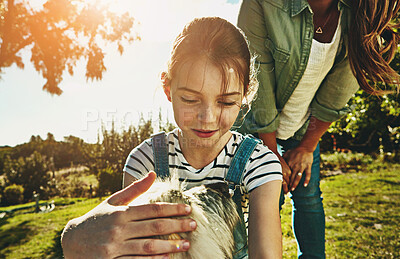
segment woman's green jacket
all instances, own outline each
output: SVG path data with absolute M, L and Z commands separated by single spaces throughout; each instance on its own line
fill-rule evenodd
M 314 34 L 313 14 L 307 0 L 243 0 L 238 19 L 238 27 L 243 30 L 249 42 L 250 49 L 256 57 L 257 78 L 259 82 L 258 94 L 244 120 L 239 118 L 236 125 L 241 124 L 239 131 L 247 133 L 267 133 L 275 131 L 279 125 L 280 113 L 299 82 L 306 68 Z M 340 0 L 337 6 L 341 12 L 341 38 L 334 64 L 330 71 L 321 84 L 310 105 L 312 115 L 322 121 L 331 122 L 339 119 L 351 110 L 346 104 L 359 87 L 357 81 L 350 68 L 347 52 L 347 35 L 349 31 L 349 23 L 351 22 L 350 1 Z M 308 122 L 295 134 L 294 139 L 301 139 L 306 130 Z

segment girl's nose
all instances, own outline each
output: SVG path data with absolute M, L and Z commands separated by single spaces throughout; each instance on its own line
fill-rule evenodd
M 198 120 L 202 122 L 213 122 L 215 121 L 217 116 L 216 115 L 217 112 L 215 107 L 213 107 L 210 105 L 204 105 L 199 109 L 198 114 Z

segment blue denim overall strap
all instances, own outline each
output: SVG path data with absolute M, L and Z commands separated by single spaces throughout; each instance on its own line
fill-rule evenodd
M 154 161 L 154 165 L 155 171 L 158 176 L 162 178 L 165 178 L 169 176 L 169 171 L 168 150 L 168 144 L 166 140 L 166 136 L 165 132 L 162 132 L 152 135 L 152 145 Z
M 255 138 L 250 135 L 246 135 L 243 139 L 238 148 L 232 160 L 225 180 L 231 187 L 232 183 L 235 187 L 239 185 L 246 165 L 257 144 L 261 141 Z
M 246 165 L 257 144 L 261 142 L 260 141 L 248 135 L 246 135 L 240 144 L 233 158 L 226 177 L 225 180 L 228 184 L 230 189 L 234 191 L 233 199 L 237 207 L 237 210 L 241 219 L 240 223 L 236 226 L 234 231 L 235 247 L 235 251 L 233 257 L 235 259 L 248 258 L 248 244 L 247 233 L 243 214 L 241 201 L 242 197 L 240 189 L 240 185 Z

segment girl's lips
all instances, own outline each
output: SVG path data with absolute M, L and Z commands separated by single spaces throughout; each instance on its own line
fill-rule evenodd
M 214 135 L 217 131 L 218 130 L 199 130 L 193 129 L 193 132 L 199 137 L 204 138 L 208 138 Z

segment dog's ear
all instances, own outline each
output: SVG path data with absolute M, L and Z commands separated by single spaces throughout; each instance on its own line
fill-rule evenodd
M 221 194 L 226 198 L 230 198 L 231 196 L 229 192 L 229 188 L 227 184 L 222 182 L 218 182 L 216 183 L 207 184 L 203 185 L 208 189 L 211 189 Z

